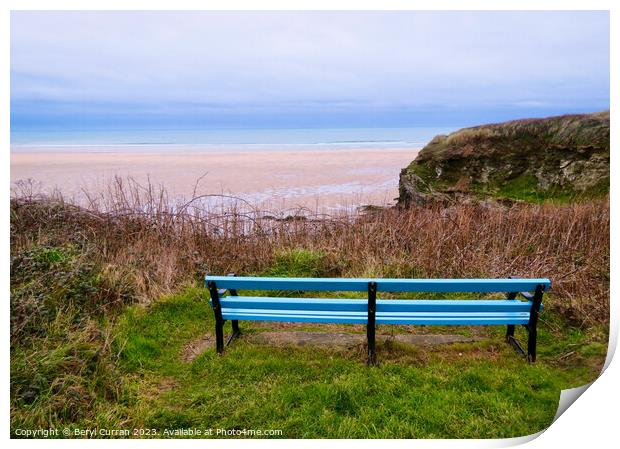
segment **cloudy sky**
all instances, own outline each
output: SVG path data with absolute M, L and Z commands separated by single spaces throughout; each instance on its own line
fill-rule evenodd
M 13 12 L 11 16 L 11 120 L 13 129 L 159 127 L 281 127 L 452 126 L 524 117 L 609 109 L 609 15 L 605 12 L 57 12 Z

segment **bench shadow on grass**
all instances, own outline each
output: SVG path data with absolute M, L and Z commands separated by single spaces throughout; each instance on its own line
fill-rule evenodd
M 256 343 L 247 338 L 236 339 L 221 357 L 208 345 L 189 358 L 183 355 L 188 345 L 213 331 L 213 317 L 204 289 L 189 289 L 182 293 L 164 299 L 147 309 L 130 308 L 119 324 L 116 341 L 119 349 L 121 367 L 132 388 L 134 399 L 126 414 L 135 427 L 163 429 L 199 428 L 206 429 L 280 429 L 284 438 L 490 438 L 523 436 L 540 431 L 550 424 L 556 412 L 560 390 L 580 385 L 595 379 L 604 360 L 606 348 L 601 336 L 576 329 L 567 330 L 544 314 L 539 337 L 539 362 L 530 366 L 505 343 L 503 327 L 465 328 L 422 327 L 397 329 L 392 332 L 457 333 L 482 337 L 481 341 L 422 347 L 413 346 L 394 340 L 379 342 L 377 352 L 380 366 L 371 368 L 365 367 L 366 349 L 364 343 L 345 349 L 305 346 L 274 346 Z M 362 332 L 363 326 L 290 326 L 286 329 Z M 282 326 L 259 327 L 241 323 L 246 336 L 265 330 L 282 330 Z

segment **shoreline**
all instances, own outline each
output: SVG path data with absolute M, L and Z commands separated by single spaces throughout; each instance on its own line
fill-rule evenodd
M 161 154 L 186 154 L 190 155 L 201 154 L 270 153 L 295 152 L 299 153 L 314 152 L 346 152 L 401 151 L 405 150 L 418 151 L 425 145 L 423 143 L 415 146 L 400 145 L 396 146 L 382 145 L 352 146 L 346 143 L 340 144 L 327 143 L 299 144 L 240 144 L 236 145 L 228 144 L 171 144 L 167 143 L 149 144 L 64 144 L 60 145 L 52 144 L 39 145 L 11 144 L 10 149 L 11 155 L 26 154 L 64 153 L 73 154 L 95 154 L 99 153 L 108 154 L 116 153 L 121 154 L 146 154 L 150 153 Z
M 186 198 L 192 195 L 197 180 L 201 179 L 196 193 L 232 195 L 257 205 L 278 209 L 297 207 L 308 207 L 319 210 L 350 209 L 365 205 L 387 206 L 393 203 L 398 191 L 399 172 L 416 157 L 419 148 L 352 148 L 285 151 L 281 149 L 253 151 L 178 151 L 167 145 L 168 151 L 149 151 L 150 146 L 144 146 L 137 152 L 125 147 L 125 151 L 11 151 L 11 186 L 15 187 L 18 181 L 31 179 L 40 184 L 42 192 L 57 189 L 63 194 L 78 200 L 84 199 L 86 192 L 99 196 L 105 193 L 114 177 L 131 178 L 140 183 L 150 183 L 165 188 L 171 200 Z

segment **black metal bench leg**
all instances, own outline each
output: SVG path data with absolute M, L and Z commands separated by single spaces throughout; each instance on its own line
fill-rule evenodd
M 368 314 L 367 331 L 368 353 L 368 360 L 367 362 L 368 366 L 373 366 L 377 364 L 376 355 L 376 341 L 375 328 L 376 306 L 376 296 L 377 286 L 375 282 L 369 282 L 368 287 Z
M 232 332 L 226 344 L 226 346 L 230 345 L 233 340 L 237 338 L 241 335 L 241 332 L 239 327 L 238 320 L 233 320 L 231 321 L 232 327 Z
M 223 327 L 223 323 L 216 320 L 215 330 L 216 336 L 216 352 L 221 355 L 224 351 L 224 344 Z
M 507 325 L 506 338 L 507 342 L 510 342 L 514 337 L 515 329 L 515 325 Z
M 528 340 L 528 351 L 527 358 L 530 363 L 534 363 L 536 359 L 537 330 L 537 326 L 540 308 L 542 301 L 544 289 L 543 285 L 538 285 L 535 292 L 532 302 L 529 321 L 527 327 L 529 333 Z
M 215 282 L 211 281 L 207 284 L 210 292 L 215 318 L 216 350 L 218 354 L 222 354 L 224 350 L 224 340 L 223 329 L 224 321 L 222 317 L 222 313 L 219 295 Z
M 238 322 L 238 320 L 232 320 L 231 323 L 232 323 L 232 327 L 233 335 L 238 335 L 241 333 L 240 330 Z
M 528 343 L 528 352 L 527 356 L 530 363 L 534 363 L 536 360 L 536 348 L 537 332 L 536 328 L 532 329 L 527 329 L 529 330 Z
M 512 340 L 514 340 L 515 326 L 516 325 L 507 325 L 506 338 L 507 343 L 512 343 Z M 517 298 L 518 292 L 511 292 L 507 293 L 507 300 L 513 300 Z
M 232 327 L 232 333 L 229 338 L 226 345 L 227 346 L 236 338 L 238 338 L 241 334 L 241 332 L 239 326 L 238 320 L 233 320 L 231 321 Z M 238 296 L 237 290 L 235 289 L 230 289 L 230 295 L 233 296 Z M 233 273 L 229 273 L 228 276 L 233 276 L 234 278 L 235 274 Z
M 518 340 L 514 337 L 515 329 L 515 325 L 508 325 L 507 327 L 506 340 L 515 350 L 515 351 L 519 353 L 520 355 L 525 356 L 526 354 L 524 350 Z
M 515 325 L 507 325 L 506 336 L 506 342 L 510 344 L 515 350 L 522 355 L 525 355 L 525 352 L 521 346 L 519 342 L 515 337 Z M 518 292 L 508 292 L 506 300 L 513 300 L 517 298 Z
M 506 337 L 508 341 L 511 338 L 509 337 L 514 337 L 515 329 L 515 325 L 507 325 L 507 328 Z

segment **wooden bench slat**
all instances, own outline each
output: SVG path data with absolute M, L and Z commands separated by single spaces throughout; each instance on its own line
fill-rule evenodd
M 225 319 L 228 315 L 235 314 L 280 315 L 285 315 L 290 316 L 301 315 L 332 316 L 336 317 L 340 316 L 359 317 L 367 318 L 367 312 L 347 311 L 330 311 L 330 312 L 318 310 L 284 310 L 262 309 L 224 308 L 221 310 Z M 453 318 L 458 317 L 476 317 L 480 318 L 489 317 L 493 318 L 500 317 L 520 317 L 530 315 L 526 312 L 438 312 L 377 312 L 377 316 L 401 318 L 412 317 L 424 317 L 445 316 Z
M 343 316 L 321 315 L 317 314 L 313 315 L 291 314 L 266 314 L 235 312 L 230 311 L 224 314 L 224 319 L 233 320 L 269 321 L 292 322 L 332 323 L 337 324 L 367 324 L 367 315 L 353 316 Z
M 288 298 L 266 297 L 228 296 L 220 299 L 222 307 L 254 309 L 255 308 L 261 309 L 292 310 L 312 310 L 335 311 L 352 311 L 367 312 L 367 299 L 341 299 L 319 298 Z
M 525 312 L 529 313 L 531 306 L 531 301 L 509 300 L 505 299 L 495 300 L 433 300 L 416 299 L 414 300 L 377 300 L 377 313 L 384 312 L 441 312 L 445 311 L 450 312 Z
M 492 317 L 449 317 L 442 314 L 435 317 L 382 317 L 378 315 L 376 318 L 376 324 L 390 324 L 413 325 L 511 325 L 528 324 L 529 316 L 516 315 Z
M 367 291 L 369 282 L 377 282 L 377 292 L 521 292 L 534 291 L 538 285 L 543 285 L 546 291 L 550 288 L 551 282 L 547 278 L 535 279 L 373 279 L 369 278 L 357 279 L 325 278 L 286 278 L 211 276 L 205 276 L 205 282 L 214 281 L 219 288 L 242 290 L 289 290 L 312 291 Z
M 292 316 L 297 315 L 312 315 L 331 316 L 338 317 L 338 316 L 363 317 L 366 321 L 367 315 L 367 311 L 334 311 L 312 310 L 278 310 L 262 308 L 258 309 L 250 308 L 251 309 L 239 308 L 229 308 L 223 307 L 222 312 L 225 319 L 228 314 L 244 313 L 249 314 L 276 315 L 288 315 Z
M 510 311 L 529 312 L 531 307 L 531 301 L 507 300 L 451 300 L 397 299 L 395 300 L 377 300 L 377 312 L 434 312 L 438 311 L 457 312 L 497 312 Z M 294 310 L 345 311 L 352 311 L 367 312 L 367 299 L 315 298 L 250 297 L 246 296 L 228 296 L 220 299 L 223 308 L 252 309 Z
M 377 313 L 376 319 L 378 324 L 435 324 L 458 325 L 485 324 L 526 324 L 530 315 L 525 312 L 503 312 L 469 313 L 425 312 L 411 312 L 409 313 Z M 361 312 L 333 312 L 327 313 L 320 311 L 303 311 L 256 309 L 229 309 L 223 308 L 223 319 L 235 320 L 281 321 L 300 322 L 325 322 L 359 324 L 365 324 L 367 320 L 367 313 Z

